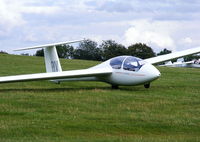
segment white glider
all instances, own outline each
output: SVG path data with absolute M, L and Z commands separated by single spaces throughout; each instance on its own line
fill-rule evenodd
M 165 65 L 160 65 L 158 66 L 172 67 L 179 67 L 194 68 L 200 68 L 200 59 L 196 60 L 194 60 L 186 62 L 180 62 L 176 61 L 178 62 L 173 62 L 173 63 L 170 61 L 164 64 Z
M 50 80 L 54 82 L 59 83 L 65 81 L 100 81 L 108 83 L 112 85 L 112 88 L 118 88 L 119 85 L 127 86 L 136 85 L 144 85 L 145 89 L 150 87 L 150 83 L 160 77 L 160 73 L 158 69 L 153 66 L 152 64 L 158 63 L 185 56 L 197 53 L 200 53 L 200 47 L 195 48 L 169 54 L 155 57 L 143 60 L 139 58 L 131 56 L 119 56 L 108 60 L 100 64 L 90 68 L 86 69 L 79 70 L 63 71 L 62 70 L 55 46 L 59 45 L 63 45 L 78 42 L 80 41 L 71 41 L 69 42 L 64 42 L 45 45 L 37 46 L 26 48 L 19 49 L 16 51 L 23 50 L 27 50 L 32 49 L 43 48 L 44 50 L 45 63 L 46 69 L 46 73 L 29 74 L 23 75 L 10 76 L 0 77 L 0 83 L 18 82 L 23 81 L 46 80 Z

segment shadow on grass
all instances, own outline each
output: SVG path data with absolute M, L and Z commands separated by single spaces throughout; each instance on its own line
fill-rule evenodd
M 19 92 L 57 92 L 74 91 L 76 92 L 81 91 L 91 91 L 95 90 L 110 91 L 145 91 L 146 89 L 142 87 L 137 87 L 139 86 L 133 87 L 134 86 L 126 87 L 123 86 L 118 89 L 113 89 L 110 87 L 86 87 L 74 88 L 76 87 L 72 88 L 73 87 L 69 88 L 65 87 L 67 88 L 10 88 L 0 89 L 0 92 L 16 92 L 14 91 Z

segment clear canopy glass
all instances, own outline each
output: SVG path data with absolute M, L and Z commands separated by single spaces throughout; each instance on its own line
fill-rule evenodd
M 111 58 L 110 64 L 112 68 L 116 69 L 120 69 L 124 60 L 126 57 L 127 56 L 118 56 L 120 57 L 116 57 L 112 59 Z
M 132 56 L 118 56 L 120 57 L 116 57 L 112 59 L 111 58 L 110 64 L 113 69 L 121 69 L 123 67 L 124 70 L 133 71 L 138 71 L 145 63 L 142 59 Z

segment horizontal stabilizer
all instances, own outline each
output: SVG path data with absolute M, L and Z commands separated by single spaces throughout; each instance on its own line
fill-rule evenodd
M 49 44 L 42 45 L 30 47 L 17 49 L 13 51 L 18 51 L 27 50 L 41 48 L 45 48 L 49 47 L 62 45 L 75 43 L 80 42 L 85 40 L 83 39 L 81 40 L 77 40 L 71 41 L 61 42 Z

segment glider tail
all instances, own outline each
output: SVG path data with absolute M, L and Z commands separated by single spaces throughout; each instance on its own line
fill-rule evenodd
M 62 70 L 59 58 L 58 57 L 57 51 L 55 46 L 50 46 L 52 47 L 44 48 L 44 56 L 45 60 L 46 72 L 62 72 Z
M 60 65 L 60 60 L 59 60 L 56 48 L 56 46 L 61 45 L 69 44 L 79 42 L 84 40 L 75 40 L 77 41 L 72 41 L 64 42 L 49 44 L 37 46 L 25 48 L 23 48 L 15 50 L 15 51 L 28 50 L 32 49 L 43 48 L 44 50 L 44 56 L 45 60 L 46 72 L 62 72 L 61 63 Z

